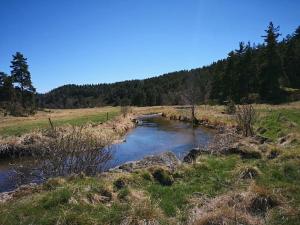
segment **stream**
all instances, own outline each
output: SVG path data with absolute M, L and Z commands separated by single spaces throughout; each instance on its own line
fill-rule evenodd
M 158 154 L 167 151 L 171 151 L 181 160 L 193 147 L 203 147 L 207 145 L 214 135 L 214 131 L 212 130 L 201 127 L 192 127 L 191 123 L 169 120 L 158 115 L 150 115 L 138 118 L 140 122 L 138 126 L 130 131 L 125 137 L 125 141 L 114 145 L 110 146 L 113 152 L 113 158 L 110 163 L 111 167 L 117 166 L 129 161 L 139 160 L 146 156 Z M 30 183 L 39 183 L 43 181 L 32 174 L 34 174 L 34 168 L 32 168 L 32 159 L 28 158 L 24 158 L 20 159 L 9 159 L 0 161 L 0 192 L 9 191 L 15 189 L 18 185 Z M 22 180 L 18 179 L 13 168 L 15 166 L 22 166 Z

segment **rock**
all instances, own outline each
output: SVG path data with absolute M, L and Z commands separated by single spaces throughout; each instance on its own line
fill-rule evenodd
M 121 170 L 121 172 L 133 172 L 134 170 L 141 169 L 157 165 L 165 166 L 173 170 L 180 164 L 180 162 L 174 154 L 175 153 L 169 152 L 165 152 L 163 153 L 158 155 L 148 156 L 144 157 L 142 160 L 130 162 L 124 164 L 115 168 L 111 169 L 112 171 Z
M 197 157 L 203 153 L 207 153 L 208 151 L 204 149 L 197 148 L 193 148 L 183 159 L 183 162 L 187 163 L 191 163 L 195 161 Z

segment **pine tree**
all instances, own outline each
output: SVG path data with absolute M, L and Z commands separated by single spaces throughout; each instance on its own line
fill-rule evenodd
M 11 111 L 11 106 L 15 104 L 14 99 L 15 101 L 15 89 L 14 89 L 11 76 L 9 76 L 6 74 L 2 72 L 0 72 L 0 107 L 2 107 L 7 111 Z
M 13 59 L 11 62 L 11 66 L 12 70 L 11 72 L 12 82 L 17 85 L 17 86 L 20 90 L 21 96 L 21 100 L 22 106 L 23 108 L 30 107 L 30 108 L 34 106 L 34 101 L 35 89 L 32 84 L 31 79 L 31 75 L 28 69 L 27 59 L 19 52 L 17 52 L 14 56 L 13 54 Z
M 282 64 L 281 59 L 278 52 L 277 45 L 277 40 L 280 35 L 279 33 L 279 27 L 275 27 L 271 21 L 265 35 L 263 37 L 266 44 L 263 54 L 263 61 L 261 69 L 259 76 L 259 90 L 261 98 L 266 101 L 274 102 L 278 102 L 280 97 L 280 91 L 279 80 L 283 75 Z
M 291 36 L 287 45 L 287 49 L 284 56 L 284 68 L 287 76 L 289 80 L 290 87 L 296 88 L 300 88 L 300 65 L 299 67 L 300 59 L 300 25 L 296 30 L 292 37 Z
M 6 101 L 6 94 L 4 86 L 5 84 L 5 80 L 7 79 L 7 75 L 3 72 L 0 72 L 0 103 L 2 103 Z

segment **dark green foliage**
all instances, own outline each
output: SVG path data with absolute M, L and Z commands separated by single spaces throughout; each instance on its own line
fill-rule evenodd
M 279 54 L 277 39 L 280 36 L 279 31 L 279 27 L 274 27 L 273 23 L 271 22 L 268 27 L 266 31 L 266 36 L 263 36 L 266 44 L 266 46 L 263 50 L 262 64 L 259 75 L 259 93 L 263 100 L 274 102 L 278 101 L 280 97 L 280 92 L 279 79 L 283 77 L 282 61 Z
M 285 47 L 284 60 L 284 70 L 288 79 L 288 85 L 293 88 L 300 88 L 300 68 L 299 64 L 300 60 L 300 26 L 299 26 L 293 35 L 288 37 L 288 39 L 283 43 L 287 46 Z

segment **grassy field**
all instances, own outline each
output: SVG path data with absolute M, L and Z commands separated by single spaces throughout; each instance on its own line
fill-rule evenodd
M 76 109 L 57 109 L 45 111 L 39 111 L 36 115 L 27 117 L 0 117 L 0 135 L 5 137 L 6 136 L 18 136 L 23 134 L 37 129 L 41 129 L 45 128 L 49 126 L 48 118 L 52 118 L 51 119 L 54 125 L 59 126 L 67 124 L 80 126 L 85 124 L 89 122 L 96 123 L 103 122 L 107 120 L 107 112 L 108 114 L 108 119 L 111 119 L 120 114 L 120 108 L 116 107 L 104 107 L 100 108 Z

